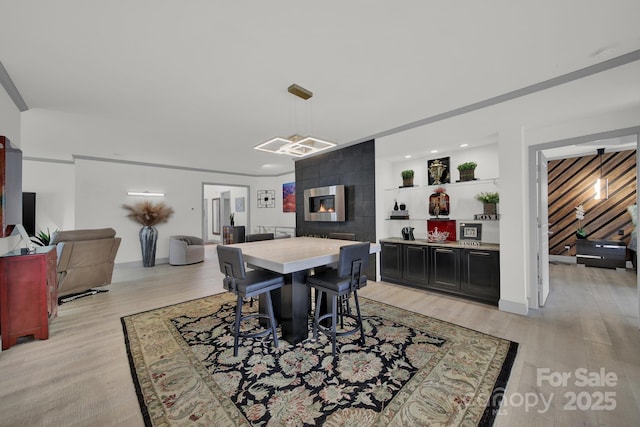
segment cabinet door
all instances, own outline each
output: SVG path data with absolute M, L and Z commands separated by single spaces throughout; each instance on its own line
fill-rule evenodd
M 404 279 L 413 284 L 420 285 L 428 285 L 428 247 L 419 245 L 405 245 L 404 256 Z
M 403 245 L 393 243 L 383 242 L 381 243 L 380 266 L 381 275 L 384 280 L 384 277 L 402 279 L 402 252 Z
M 471 296 L 485 300 L 495 304 L 499 299 L 500 286 L 499 267 L 499 252 L 465 249 L 463 253 L 462 262 L 463 266 L 462 291 Z
M 433 247 L 431 250 L 430 277 L 429 286 L 438 289 L 458 292 L 460 289 L 460 249 L 455 248 Z

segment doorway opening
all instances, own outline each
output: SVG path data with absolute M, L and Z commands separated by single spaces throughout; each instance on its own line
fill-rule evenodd
M 554 224 L 549 222 L 548 207 L 547 162 L 552 159 L 586 156 L 593 156 L 597 149 L 604 148 L 608 151 L 636 150 L 635 187 L 638 188 L 638 170 L 640 166 L 637 144 L 640 133 L 640 127 L 630 128 L 556 141 L 535 145 L 529 147 L 529 196 L 530 232 L 531 238 L 529 244 L 531 260 L 528 295 L 530 308 L 537 309 L 544 305 L 548 295 L 553 293 L 549 277 L 549 235 L 554 232 Z M 634 197 L 635 205 L 639 204 L 637 190 Z M 637 244 L 637 236 L 634 232 L 634 244 Z M 638 305 L 640 308 L 640 291 L 638 297 Z M 625 206 L 625 213 L 621 211 L 621 215 L 627 215 Z
M 249 186 L 224 184 L 225 183 L 203 183 L 202 191 L 203 203 L 202 233 L 203 239 L 206 243 L 212 244 L 222 243 L 223 239 L 223 231 L 225 226 L 230 226 L 233 218 L 233 222 L 235 226 L 244 226 L 250 230 L 250 225 Z

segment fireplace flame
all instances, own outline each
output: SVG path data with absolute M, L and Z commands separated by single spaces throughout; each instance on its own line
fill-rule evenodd
M 324 205 L 322 202 L 317 212 L 327 212 L 331 213 L 334 212 L 334 209 L 332 208 L 327 209 Z

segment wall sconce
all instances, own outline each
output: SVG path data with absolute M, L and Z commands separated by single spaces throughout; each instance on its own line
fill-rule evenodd
M 129 191 L 126 195 L 133 196 L 137 196 L 156 197 L 164 197 L 165 195 L 164 193 L 154 192 L 145 191 L 143 192 L 137 192 Z
M 608 199 L 609 194 L 608 193 L 608 179 L 602 177 L 602 156 L 605 150 L 603 147 L 597 150 L 600 162 L 600 177 L 596 181 L 594 185 L 594 194 L 595 192 L 594 199 L 597 200 Z

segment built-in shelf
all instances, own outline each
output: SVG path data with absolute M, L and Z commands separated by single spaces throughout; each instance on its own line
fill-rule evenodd
M 435 185 L 417 185 L 410 187 L 404 187 L 400 186 L 395 188 L 389 188 L 383 190 L 385 191 L 410 191 L 429 190 L 444 186 L 460 186 L 481 184 L 492 183 L 498 185 L 499 178 L 490 178 L 488 179 L 478 179 L 470 181 L 461 181 Z
M 445 219 L 443 218 L 415 218 L 403 219 L 405 218 L 399 219 L 401 218 L 395 219 L 387 218 L 384 220 L 389 221 L 393 221 L 397 222 L 402 221 L 423 221 L 439 219 Z M 498 219 L 465 219 L 447 218 L 450 219 L 455 220 L 459 222 L 497 222 L 500 220 Z

